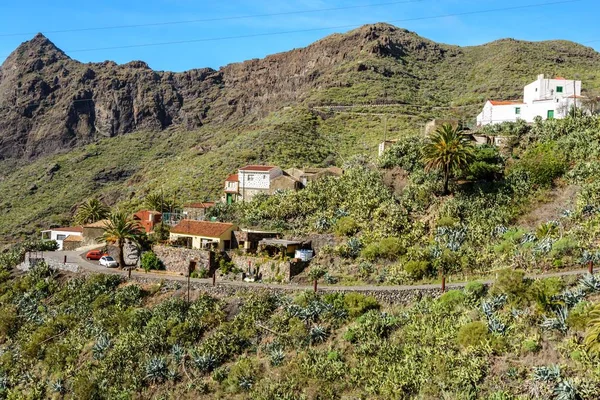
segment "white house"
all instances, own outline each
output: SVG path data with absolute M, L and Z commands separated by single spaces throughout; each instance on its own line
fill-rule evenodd
M 530 123 L 538 116 L 544 119 L 564 118 L 573 106 L 581 107 L 581 81 L 570 80 L 560 77 L 548 80 L 542 73 L 536 80 L 524 87 L 524 94 L 523 101 L 496 101 L 488 100 L 485 104 L 483 110 L 477 117 L 477 126 L 506 122 L 515 122 L 520 119 Z
M 63 242 L 69 237 L 78 239 L 82 238 L 83 228 L 84 227 L 79 226 L 75 227 L 68 227 L 56 228 L 45 230 L 41 232 L 43 241 L 52 240 L 56 241 L 58 244 L 58 250 L 63 250 L 64 245 Z
M 237 175 L 230 175 L 226 180 L 224 189 L 227 203 L 234 201 L 250 201 L 257 193 L 265 193 L 269 194 L 271 189 L 272 181 L 283 174 L 282 168 L 275 166 L 249 165 L 239 169 Z

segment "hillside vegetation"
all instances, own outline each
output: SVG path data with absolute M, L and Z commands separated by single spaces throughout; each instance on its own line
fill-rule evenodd
M 418 133 L 425 122 L 434 117 L 455 117 L 467 121 L 475 116 L 486 98 L 515 98 L 521 96 L 522 87 L 540 73 L 581 78 L 588 89 L 598 88 L 600 56 L 590 48 L 563 41 L 532 43 L 506 39 L 481 46 L 463 48 L 435 43 L 410 32 L 382 23 L 327 37 L 305 48 L 212 70 L 196 70 L 178 74 L 153 72 L 140 62 L 118 66 L 113 63 L 83 64 L 69 58 L 41 35 L 19 47 L 0 68 L 0 148 L 0 208 L 4 213 L 0 223 L 0 236 L 5 243 L 52 224 L 67 223 L 77 205 L 96 193 L 109 204 L 134 208 L 147 193 L 162 190 L 184 201 L 219 197 L 223 178 L 245 163 L 275 163 L 284 167 L 314 165 L 341 165 L 355 154 L 375 155 L 377 143 L 384 137 L 401 137 Z M 383 107 L 355 107 L 351 113 L 332 112 L 320 105 L 395 104 Z
M 449 291 L 436 300 L 428 297 L 408 306 L 379 304 L 374 298 L 355 293 L 317 295 L 305 292 L 292 297 L 258 292 L 218 298 L 196 291 L 188 304 L 182 289 L 157 283 L 142 286 L 123 282 L 118 275 L 100 275 L 78 278 L 56 275 L 42 263 L 24 276 L 13 279 L 3 263 L 0 290 L 0 399 L 165 399 L 169 398 L 286 399 L 330 399 L 353 398 L 386 399 L 539 399 L 597 399 L 600 395 L 598 360 L 600 329 L 598 317 L 600 282 L 592 276 L 566 282 L 556 279 L 529 281 L 518 271 L 503 271 L 498 280 L 489 290 L 479 282 L 470 283 L 464 292 Z

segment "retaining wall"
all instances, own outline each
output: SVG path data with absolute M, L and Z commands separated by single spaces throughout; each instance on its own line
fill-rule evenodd
M 214 253 L 210 251 L 204 250 L 181 248 L 159 245 L 155 245 L 152 250 L 163 263 L 167 271 L 177 273 L 182 275 L 186 275 L 189 267 L 190 261 L 196 262 L 196 269 L 207 268 L 211 271 L 215 268 Z

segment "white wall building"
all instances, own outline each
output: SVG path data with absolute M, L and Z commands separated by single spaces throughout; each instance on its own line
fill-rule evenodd
M 257 193 L 269 193 L 271 188 L 271 182 L 276 178 L 284 174 L 280 167 L 274 166 L 248 165 L 238 170 L 237 177 L 232 175 L 226 180 L 225 185 L 226 200 L 228 203 L 239 200 L 244 201 L 250 201 Z M 237 183 L 233 180 L 237 178 Z
M 82 235 L 83 229 L 80 225 L 79 227 L 71 227 L 57 228 L 41 231 L 43 241 L 50 240 L 55 240 L 58 244 L 58 250 L 63 250 L 64 245 L 62 244 L 67 237 L 72 236 L 81 237 Z
M 581 107 L 581 81 L 570 80 L 560 77 L 548 80 L 542 73 L 535 81 L 525 86 L 523 101 L 496 101 L 488 100 L 485 104 L 483 110 L 477 117 L 477 126 L 506 122 L 515 122 L 520 119 L 530 123 L 538 116 L 544 119 L 565 118 L 572 106 Z

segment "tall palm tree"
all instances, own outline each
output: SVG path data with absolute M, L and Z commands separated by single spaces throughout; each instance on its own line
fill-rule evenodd
M 173 212 L 177 207 L 174 197 L 168 197 L 161 192 L 159 193 L 152 193 L 147 195 L 144 201 L 146 207 L 152 210 L 163 212 Z
M 124 246 L 127 241 L 130 241 L 136 243 L 140 240 L 142 233 L 141 229 L 137 222 L 135 221 L 125 213 L 121 212 L 113 212 L 110 216 L 104 228 L 104 232 L 102 239 L 105 243 L 116 244 L 119 250 L 119 262 L 121 267 L 125 267 L 124 250 Z M 128 273 L 129 277 L 131 277 L 131 268 L 129 268 Z
M 75 223 L 79 225 L 83 225 L 99 221 L 108 217 L 110 213 L 110 208 L 103 203 L 97 198 L 96 197 L 89 199 L 85 202 L 78 208 L 74 218 Z
M 469 164 L 473 158 L 474 154 L 474 148 L 469 139 L 459 128 L 454 128 L 449 124 L 444 124 L 435 131 L 428 139 L 423 149 L 423 154 L 426 165 L 426 170 L 436 169 L 443 171 L 444 181 L 444 195 L 450 194 L 448 187 L 450 176 Z

